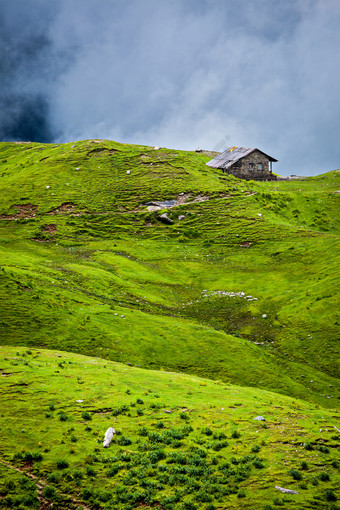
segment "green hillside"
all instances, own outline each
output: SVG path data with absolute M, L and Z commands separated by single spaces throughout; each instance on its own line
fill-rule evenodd
M 181 374 L 146 370 L 64 352 L 8 347 L 1 348 L 3 381 L 0 392 L 3 403 L 1 419 L 0 508 L 50 507 L 67 509 L 76 508 L 135 509 L 139 507 L 173 509 L 267 509 L 288 508 L 335 509 L 340 476 L 339 435 L 335 423 L 339 424 L 339 412 L 329 411 L 301 401 L 262 390 L 241 387 Z M 102 447 L 105 431 L 113 425 L 116 434 L 108 450 Z M 275 486 L 291 489 L 299 494 L 283 494 Z M 266 421 L 254 420 L 261 415 Z
M 256 399 L 267 398 L 265 412 L 271 412 L 269 403 L 282 408 L 282 423 L 296 405 L 308 410 L 304 424 L 308 434 L 317 434 L 322 416 L 332 424 L 333 464 L 338 450 L 335 408 L 339 407 L 339 279 L 339 170 L 303 180 L 267 182 L 243 181 L 206 166 L 210 154 L 122 144 L 101 139 L 64 144 L 0 143 L 0 278 L 0 325 L 2 352 L 0 369 L 6 372 L 14 362 L 20 366 L 21 379 L 29 385 L 33 408 L 42 396 L 32 391 L 39 379 L 47 402 L 58 402 L 85 386 L 73 385 L 74 374 L 85 364 L 103 369 L 91 372 L 92 390 L 98 392 L 113 370 L 135 375 L 139 382 L 132 392 L 139 396 L 151 376 L 163 389 L 163 406 L 192 405 L 182 399 L 181 381 L 170 393 L 171 380 L 198 382 L 203 377 L 202 400 L 195 401 L 201 412 L 195 416 L 195 427 L 203 428 L 209 404 L 221 406 L 227 388 L 232 388 L 239 402 L 251 413 Z M 112 488 L 101 463 L 97 476 L 92 476 L 93 493 L 90 498 L 76 497 L 90 508 L 137 508 L 139 503 L 161 508 L 251 508 L 280 507 L 266 482 L 254 475 L 268 502 L 253 492 L 255 482 L 231 480 L 231 485 L 245 486 L 246 497 L 238 496 L 239 488 L 215 501 L 195 501 L 176 479 L 169 489 L 158 489 L 136 501 L 102 501 L 96 493 L 103 480 Z M 304 481 L 311 490 L 300 499 L 289 501 L 285 508 L 330 508 L 334 485 L 313 486 L 315 476 Z M 48 384 L 55 356 L 50 349 L 64 352 L 72 388 L 67 383 L 65 364 L 58 372 L 64 375 L 65 396 Z M 39 434 L 33 434 L 31 444 L 26 438 L 17 446 L 6 432 L 1 452 L 11 465 L 26 467 L 20 455 L 11 460 L 11 451 L 36 448 Z M 39 477 L 46 480 L 59 454 L 67 457 L 70 446 L 56 447 L 38 467 Z M 57 494 L 82 494 L 71 472 L 58 478 Z M 137 437 L 136 419 L 130 423 L 124 411 L 123 432 Z M 293 464 L 292 451 L 275 437 L 274 446 Z M 336 468 L 321 453 L 314 465 Z M 49 426 L 37 415 L 40 431 L 47 441 Z M 116 408 L 131 402 L 119 389 Z M 182 493 L 178 500 L 164 504 L 166 494 Z M 86 439 L 77 414 L 72 415 L 72 428 L 77 426 Z M 22 356 L 28 349 L 40 354 L 33 364 L 31 355 Z M 54 412 L 53 434 L 57 435 L 60 424 Z M 290 423 L 289 429 L 296 443 L 298 432 Z M 237 424 L 245 418 L 236 405 Z M 157 203 L 166 201 L 168 207 L 155 211 Z M 25 407 L 17 429 L 24 429 Z M 283 481 L 271 479 L 276 486 L 290 481 L 289 475 Z M 93 445 L 83 445 L 88 455 L 93 455 Z M 188 440 L 185 451 L 198 447 Z M 83 457 L 72 457 L 77 468 Z M 172 222 L 163 222 L 160 216 L 165 213 Z M 253 421 L 244 429 L 251 435 Z M 84 489 L 89 480 L 85 478 L 79 485 Z M 97 424 L 98 435 L 106 432 Z M 112 400 L 103 407 L 114 408 Z M 112 411 L 102 414 L 106 421 Z M 241 446 L 242 455 L 251 455 Z M 15 480 L 16 494 L 20 483 Z M 76 353 L 93 358 L 80 358 Z M 140 490 L 148 490 L 136 482 Z

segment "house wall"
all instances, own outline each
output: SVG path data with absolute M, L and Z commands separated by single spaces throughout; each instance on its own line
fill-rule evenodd
M 229 174 L 231 174 L 239 178 L 250 180 L 276 180 L 276 176 L 272 175 L 269 170 L 269 161 L 268 157 L 263 154 L 259 151 L 254 151 L 254 152 L 246 156 L 237 162 L 230 168 L 224 171 Z M 262 164 L 262 171 L 257 168 L 257 164 Z M 250 163 L 254 165 L 252 169 L 248 168 Z

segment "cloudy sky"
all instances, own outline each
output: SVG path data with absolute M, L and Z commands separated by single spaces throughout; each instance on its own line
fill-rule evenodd
M 119 141 L 181 149 L 203 148 L 221 150 L 227 146 L 258 147 L 279 160 L 273 170 L 283 174 L 315 175 L 340 167 L 340 0 L 19 0 L 2 0 L 0 10 L 0 140 L 63 141 L 90 138 L 107 138 Z

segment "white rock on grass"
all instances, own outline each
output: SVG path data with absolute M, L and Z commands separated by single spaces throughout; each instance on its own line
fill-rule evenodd
M 290 489 L 283 488 L 279 486 L 275 486 L 275 490 L 276 489 L 284 493 L 291 494 L 299 494 L 298 492 Z
M 103 444 L 104 449 L 109 447 L 115 433 L 115 429 L 111 427 L 106 431 Z

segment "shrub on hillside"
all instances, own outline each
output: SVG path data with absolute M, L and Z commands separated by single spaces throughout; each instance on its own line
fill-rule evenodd
M 294 479 L 295 480 L 299 481 L 302 480 L 302 473 L 299 471 L 295 469 L 291 469 L 289 472 L 289 473 Z
M 90 413 L 86 411 L 83 411 L 82 414 L 82 418 L 85 420 L 92 420 L 92 417 Z
M 59 459 L 58 461 L 57 459 L 56 465 L 58 469 L 65 469 L 69 467 L 69 463 L 65 460 L 63 459 Z

